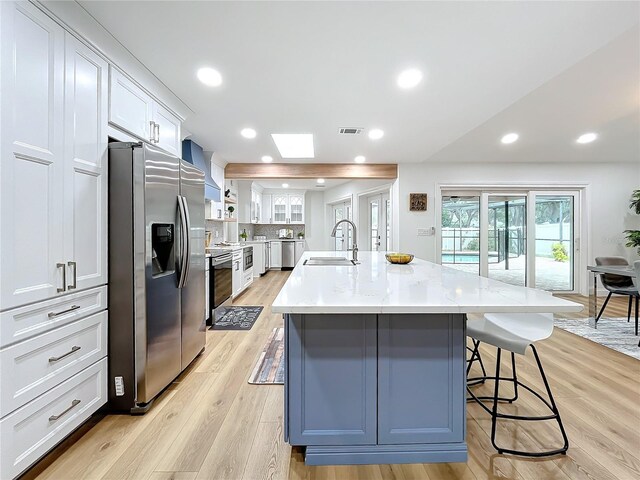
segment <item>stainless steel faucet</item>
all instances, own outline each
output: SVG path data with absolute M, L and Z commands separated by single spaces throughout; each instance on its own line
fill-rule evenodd
M 340 224 L 345 222 L 351 225 L 353 229 L 353 242 L 352 259 L 354 263 L 358 263 L 358 258 L 357 235 L 357 228 L 355 224 L 351 221 L 347 219 L 342 219 L 336 223 L 331 234 L 331 238 L 336 236 L 337 229 Z

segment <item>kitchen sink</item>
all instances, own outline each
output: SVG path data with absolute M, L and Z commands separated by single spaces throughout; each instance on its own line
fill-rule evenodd
M 310 257 L 309 259 L 305 260 L 303 264 L 306 266 L 355 266 L 355 262 L 344 257 Z

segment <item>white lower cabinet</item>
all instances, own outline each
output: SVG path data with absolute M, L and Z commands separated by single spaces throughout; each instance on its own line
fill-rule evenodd
M 108 330 L 107 285 L 89 290 L 78 292 L 0 313 L 0 446 L 0 479 L 14 479 L 107 402 L 107 340 Z
M 270 260 L 269 262 L 270 268 L 282 268 L 282 241 L 270 241 Z
M 0 418 L 44 393 L 107 355 L 107 310 L 0 350 L 0 374 L 2 386 L 0 393 Z
M 0 478 L 4 480 L 14 478 L 24 471 L 85 421 L 101 406 L 107 402 L 107 359 L 103 358 L 14 412 L 0 420 Z
M 243 282 L 242 288 L 243 290 L 250 286 L 253 281 L 253 268 L 244 271 L 243 274 Z
M 232 264 L 232 296 L 234 297 L 238 295 L 242 292 L 243 288 L 243 282 L 242 259 L 242 252 L 241 250 L 238 252 L 234 252 Z
M 297 265 L 303 254 L 305 250 L 305 241 L 303 240 L 299 240 L 295 241 L 295 265 Z

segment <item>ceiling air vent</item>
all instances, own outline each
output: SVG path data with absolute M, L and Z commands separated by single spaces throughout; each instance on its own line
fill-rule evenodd
M 358 135 L 362 133 L 363 129 L 364 128 L 350 127 L 343 127 L 339 129 L 339 134 L 344 135 Z

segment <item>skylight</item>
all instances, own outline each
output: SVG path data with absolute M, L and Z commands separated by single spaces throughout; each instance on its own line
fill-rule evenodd
M 272 134 L 273 141 L 278 149 L 282 158 L 314 158 L 313 134 Z

